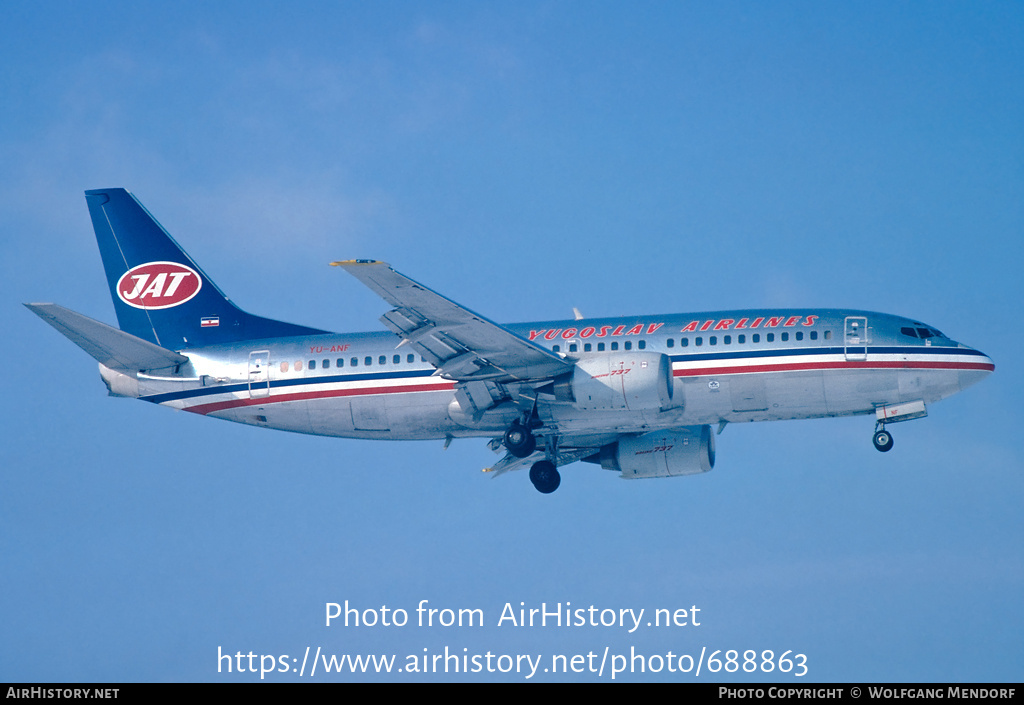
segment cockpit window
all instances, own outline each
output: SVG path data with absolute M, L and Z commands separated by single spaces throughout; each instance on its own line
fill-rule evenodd
M 901 327 L 900 332 L 904 335 L 915 338 L 928 339 L 934 337 L 944 338 L 945 336 L 937 330 L 924 327 Z

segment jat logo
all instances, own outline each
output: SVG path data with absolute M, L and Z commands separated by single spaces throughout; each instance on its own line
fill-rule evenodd
M 117 284 L 117 294 L 122 301 L 131 306 L 142 309 L 162 309 L 177 306 L 193 298 L 201 290 L 202 282 L 197 272 L 187 266 L 173 262 L 149 262 L 132 268 L 122 275 Z

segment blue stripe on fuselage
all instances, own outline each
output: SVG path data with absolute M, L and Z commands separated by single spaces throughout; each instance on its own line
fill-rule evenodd
M 846 351 L 843 346 L 771 349 L 705 353 L 690 353 L 669 355 L 672 362 L 720 361 L 763 358 L 796 357 L 822 355 L 842 355 Z M 308 376 L 277 380 L 272 380 L 269 385 L 271 389 L 281 389 L 298 386 L 375 380 L 420 378 L 433 376 L 434 370 L 421 370 Z M 177 400 L 194 399 L 215 395 L 249 391 L 249 382 L 242 382 L 139 397 L 146 401 L 159 404 Z M 868 352 L 874 354 L 954 355 L 971 355 L 984 357 L 984 353 L 968 348 L 925 346 L 869 346 Z M 614 351 L 619 353 L 631 351 Z
M 718 360 L 731 360 L 775 357 L 830 355 L 843 355 L 847 350 L 842 346 L 826 347 L 788 348 L 783 349 L 734 351 L 726 352 L 671 354 L 670 359 L 674 362 Z M 867 345 L 867 351 L 872 354 L 893 354 L 968 355 L 985 356 L 979 351 L 967 348 L 962 348 L 927 346 L 877 346 Z M 855 348 L 862 348 L 865 346 L 849 346 Z
M 434 374 L 434 370 L 417 370 L 409 371 L 348 374 L 341 375 L 336 374 L 313 377 L 304 377 L 271 381 L 269 386 L 274 389 L 317 384 L 392 379 L 408 379 L 422 377 L 429 377 Z M 141 397 L 143 400 L 159 404 L 177 400 L 197 398 L 213 395 L 249 391 L 250 387 L 249 381 L 239 383 L 193 389 Z M 257 387 L 262 387 L 263 383 L 258 383 Z

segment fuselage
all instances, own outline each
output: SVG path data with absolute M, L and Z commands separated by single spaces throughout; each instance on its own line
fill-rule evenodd
M 659 409 L 594 411 L 555 393 L 538 395 L 537 413 L 551 433 L 639 433 L 682 426 L 868 414 L 909 402 L 930 404 L 974 384 L 995 369 L 991 360 L 979 351 L 953 341 L 928 324 L 888 314 L 838 309 L 749 310 L 508 324 L 507 329 L 570 360 L 659 353 L 671 360 L 671 405 Z M 190 360 L 169 374 L 139 374 L 137 382 L 108 369 L 102 372 L 112 392 L 204 415 L 288 431 L 342 437 L 404 440 L 500 435 L 520 413 L 512 403 L 499 404 L 480 414 L 471 414 L 456 399 L 456 383 L 437 375 L 438 371 L 389 332 L 325 334 L 257 340 L 179 351 Z

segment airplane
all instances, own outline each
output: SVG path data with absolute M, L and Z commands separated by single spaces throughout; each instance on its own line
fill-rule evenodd
M 338 333 L 251 315 L 236 307 L 132 194 L 121 187 L 84 192 L 119 323 L 118 329 L 53 303 L 24 304 L 96 360 L 109 394 L 260 427 L 344 438 L 414 440 L 483 437 L 502 458 L 485 470 L 495 475 L 526 468 L 537 491 L 548 494 L 560 487 L 559 467 L 583 460 L 630 479 L 693 475 L 709 471 L 716 465 L 715 438 L 729 423 L 865 415 L 875 416 L 874 446 L 884 453 L 894 447 L 888 425 L 927 416 L 927 406 L 974 384 L 995 370 L 991 358 L 919 321 L 889 314 L 843 309 L 759 309 L 587 319 L 574 309 L 574 319 L 499 325 L 373 259 L 332 262 L 380 296 L 392 308 L 380 317 L 386 332 Z

